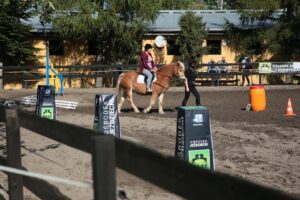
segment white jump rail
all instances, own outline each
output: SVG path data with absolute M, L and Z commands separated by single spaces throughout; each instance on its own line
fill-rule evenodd
M 75 110 L 77 108 L 78 104 L 78 102 L 71 101 L 67 101 L 59 100 L 56 99 L 55 101 L 56 107 L 59 107 L 67 109 L 71 109 Z M 30 105 L 36 105 L 37 99 L 36 95 L 32 95 L 32 96 L 23 97 L 20 101 L 21 104 Z

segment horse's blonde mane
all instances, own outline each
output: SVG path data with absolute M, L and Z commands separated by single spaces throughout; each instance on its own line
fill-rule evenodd
M 182 67 L 183 69 L 184 70 L 185 70 L 185 66 L 183 62 L 179 61 L 178 60 L 177 65 L 178 65 Z
M 177 61 L 177 63 L 166 64 L 169 65 L 173 64 L 174 66 L 174 64 L 183 68 L 183 70 L 185 70 L 185 66 L 183 62 L 179 61 Z M 163 69 L 164 66 L 167 66 L 165 65 L 163 66 L 157 70 Z

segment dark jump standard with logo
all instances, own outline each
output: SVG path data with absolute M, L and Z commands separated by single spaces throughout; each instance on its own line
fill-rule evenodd
M 198 106 L 184 106 L 184 107 L 178 107 L 177 124 L 176 144 L 175 151 L 175 156 L 181 159 L 188 161 L 194 165 L 205 169 L 212 170 L 215 168 L 214 163 L 213 145 L 211 133 L 210 121 L 208 109 L 206 107 Z
M 55 94 L 55 90 L 54 86 L 46 85 L 38 85 L 37 94 L 36 111 L 35 111 L 37 115 L 41 117 L 50 119 L 55 120 L 56 118 L 56 113 Z
M 120 138 L 121 134 L 119 118 L 118 112 L 117 97 L 115 94 L 106 93 L 108 94 L 97 94 L 95 98 L 95 114 L 93 130 L 97 132 L 98 132 L 115 136 L 115 137 Z

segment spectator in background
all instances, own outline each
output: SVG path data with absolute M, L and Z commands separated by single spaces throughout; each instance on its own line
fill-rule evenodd
M 211 59 L 208 63 L 208 73 L 216 73 L 215 68 L 215 64 L 214 66 L 215 62 L 211 57 Z
M 218 68 L 218 72 L 221 73 L 227 73 L 228 71 L 228 66 L 224 65 L 217 66 Z M 227 64 L 226 59 L 225 61 L 225 57 L 221 57 L 223 58 L 216 63 L 221 64 Z
M 246 56 L 242 59 L 241 63 L 242 61 L 242 82 L 241 86 L 243 86 L 246 78 L 247 81 L 247 85 L 249 86 L 251 85 L 249 77 L 250 70 L 252 67 L 250 62 L 250 58 L 247 56 Z
M 185 71 L 186 80 L 185 83 L 185 94 L 184 98 L 182 102 L 182 106 L 186 106 L 186 104 L 189 98 L 190 94 L 190 92 L 192 92 L 196 99 L 196 106 L 200 106 L 200 96 L 195 86 L 195 80 L 196 76 L 195 65 L 197 64 L 195 60 L 191 60 L 189 64 L 187 69 Z

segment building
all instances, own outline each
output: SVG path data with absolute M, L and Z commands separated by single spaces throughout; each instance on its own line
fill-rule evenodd
M 65 41 L 59 40 L 57 36 L 53 31 L 53 27 L 50 23 L 43 26 L 40 22 L 38 17 L 33 17 L 30 21 L 24 22 L 33 25 L 33 40 L 37 41 L 35 46 L 41 50 L 38 52 L 39 60 L 39 65 L 45 65 L 45 57 L 46 53 L 45 36 L 49 41 L 49 48 L 50 64 L 54 66 L 81 65 L 91 65 L 96 63 L 96 50 L 93 41 Z M 202 57 L 202 63 L 208 63 L 212 59 L 216 61 L 221 60 L 222 56 L 226 58 L 227 63 L 235 63 L 236 54 L 227 46 L 225 38 L 225 22 L 233 23 L 237 27 L 242 26 L 239 17 L 239 13 L 235 10 L 192 10 L 197 16 L 201 16 L 203 21 L 206 25 L 208 32 L 207 37 L 203 44 L 198 44 L 211 47 L 208 54 Z M 164 38 L 165 42 L 162 48 L 154 48 L 154 55 L 156 63 L 161 64 L 166 64 L 180 60 L 178 46 L 176 46 L 175 41 L 180 31 L 180 27 L 178 23 L 181 16 L 187 10 L 161 10 L 158 15 L 157 19 L 153 22 L 147 22 L 147 30 L 143 37 L 143 40 L 141 46 L 142 48 L 146 43 L 150 43 L 155 47 L 157 47 L 155 40 L 157 37 Z M 74 85 L 69 83 L 69 87 L 78 87 L 78 83 Z M 250 27 L 245 28 L 254 28 L 259 24 L 255 24 Z
M 227 61 L 232 63 L 235 62 L 235 53 L 230 50 L 227 45 L 225 39 L 225 28 L 224 26 L 227 21 L 237 26 L 240 26 L 239 14 L 234 10 L 195 10 L 191 12 L 193 12 L 198 16 L 202 16 L 202 20 L 206 25 L 207 30 L 208 28 L 208 33 L 207 38 L 202 45 L 211 47 L 208 55 L 204 55 L 202 59 L 202 63 L 208 63 L 211 58 L 216 61 L 220 60 L 222 56 L 226 57 Z M 179 54 L 178 47 L 176 47 L 175 42 L 177 36 L 180 31 L 180 27 L 178 23 L 181 16 L 186 10 L 162 10 L 159 14 L 157 19 L 152 23 L 148 23 L 147 28 L 147 32 L 144 38 L 144 43 L 148 42 L 153 43 L 156 36 L 161 35 L 165 37 L 167 45 L 165 46 L 163 50 L 165 58 L 165 62 L 168 63 L 178 59 Z
M 50 24 L 46 24 L 44 28 L 41 24 L 38 17 L 34 17 L 30 22 L 33 26 L 34 39 L 38 41 L 37 45 L 41 50 L 38 55 L 42 56 L 45 55 L 44 32 L 45 31 L 50 41 L 50 52 L 51 60 L 54 65 L 91 64 L 95 63 L 95 51 L 92 42 L 86 41 L 79 42 L 67 41 L 60 41 L 55 38 L 55 34 L 52 33 L 53 28 Z M 226 57 L 227 62 L 231 63 L 235 62 L 235 53 L 228 48 L 225 39 L 225 26 L 226 21 L 232 23 L 236 26 L 241 26 L 238 12 L 235 10 L 195 10 L 193 11 L 197 16 L 201 16 L 204 23 L 206 23 L 206 27 L 208 30 L 208 36 L 203 45 L 211 47 L 208 55 L 204 55 L 202 59 L 202 63 L 208 63 L 211 58 L 216 61 L 220 60 L 222 56 Z M 147 31 L 143 38 L 143 47 L 146 42 L 155 45 L 155 38 L 158 36 L 163 36 L 166 40 L 166 45 L 162 48 L 158 48 L 159 53 L 162 58 L 158 61 L 161 63 L 170 63 L 179 59 L 179 53 L 178 48 L 175 44 L 175 40 L 180 30 L 178 22 L 181 16 L 187 10 L 161 10 L 157 18 L 154 22 L 147 22 Z M 42 58 L 40 64 L 44 63 Z

